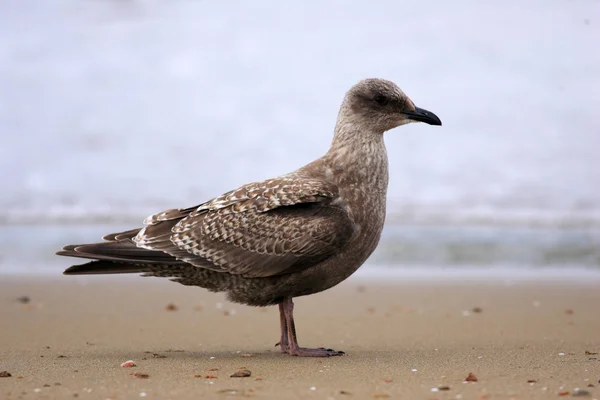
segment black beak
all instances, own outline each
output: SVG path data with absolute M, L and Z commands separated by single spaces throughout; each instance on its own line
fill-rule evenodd
M 415 111 L 406 111 L 402 113 L 410 119 L 415 121 L 424 122 L 431 125 L 442 125 L 441 120 L 433 113 L 427 110 L 421 108 L 415 107 Z

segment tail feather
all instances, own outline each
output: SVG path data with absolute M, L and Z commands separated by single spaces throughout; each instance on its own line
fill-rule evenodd
M 141 229 L 137 228 L 135 229 L 129 230 L 124 232 L 114 233 L 103 236 L 102 240 L 111 241 L 117 241 L 131 239 L 137 235 Z
M 76 253 L 90 254 L 95 256 L 99 259 L 105 259 L 102 257 L 109 257 L 126 260 L 136 260 L 146 262 L 165 262 L 176 261 L 173 257 L 161 251 L 151 250 L 137 247 L 131 242 L 103 242 L 105 243 L 87 244 L 78 246 L 74 249 Z
M 92 261 L 84 264 L 71 266 L 62 273 L 65 275 L 79 275 L 102 274 L 140 273 L 148 271 L 148 265 L 144 266 L 143 264 L 133 264 L 119 263 L 111 261 Z
M 162 251 L 137 247 L 132 238 L 138 234 L 139 228 L 128 231 L 106 235 L 104 238 L 106 242 L 88 244 L 68 245 L 55 254 L 59 255 L 94 260 L 85 264 L 72 266 L 63 272 L 67 275 L 88 274 L 138 273 L 147 271 L 153 265 L 179 265 L 185 263 Z
M 167 264 L 180 263 L 177 259 L 161 251 L 150 250 L 142 248 L 136 248 L 134 243 L 120 242 L 105 242 L 103 243 L 64 246 L 63 250 L 56 253 L 57 255 L 74 257 L 127 263 L 162 264 Z

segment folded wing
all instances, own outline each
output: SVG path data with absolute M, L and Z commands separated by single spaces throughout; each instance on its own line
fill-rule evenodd
M 139 248 L 163 252 L 178 260 L 203 268 L 251 277 L 265 277 L 294 272 L 314 265 L 332 256 L 348 243 L 355 229 L 352 219 L 340 198 L 336 187 L 324 181 L 293 178 L 280 178 L 246 185 L 194 208 L 182 210 L 169 210 L 149 217 L 145 220 L 146 225 L 133 239 Z

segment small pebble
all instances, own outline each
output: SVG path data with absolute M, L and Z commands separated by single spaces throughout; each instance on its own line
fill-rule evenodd
M 233 374 L 229 376 L 238 378 L 245 377 L 250 377 L 252 372 L 246 369 L 241 369 L 237 371 Z
M 478 379 L 473 373 L 469 372 L 468 376 L 466 377 L 464 381 L 467 382 L 477 382 L 478 380 Z
M 576 388 L 572 394 L 573 397 L 584 397 L 591 396 L 591 392 L 586 390 Z
M 133 360 L 130 360 L 123 362 L 121 365 L 122 368 L 129 368 L 136 367 L 136 365 L 134 361 Z
M 12 375 L 7 371 L 1 371 L 0 374 L 0 378 L 11 377 Z

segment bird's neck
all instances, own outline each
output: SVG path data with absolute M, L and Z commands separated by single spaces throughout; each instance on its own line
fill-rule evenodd
M 335 184 L 338 188 L 340 199 L 353 220 L 357 231 L 361 233 L 360 243 L 356 246 L 356 251 L 363 250 L 363 255 L 369 255 L 375 248 L 379 240 L 385 219 L 386 209 L 386 198 L 388 183 L 388 160 L 382 133 L 374 132 L 357 125 L 338 123 L 332 144 L 328 152 L 322 157 L 294 172 L 294 174 L 307 177 L 321 179 Z
M 357 202 L 374 206 L 381 205 L 385 206 L 385 199 L 388 183 L 388 161 L 383 134 L 354 123 L 350 121 L 343 123 L 338 121 L 331 147 L 322 160 L 325 171 L 325 178 L 337 184 L 343 192 L 341 196 L 351 203 Z

